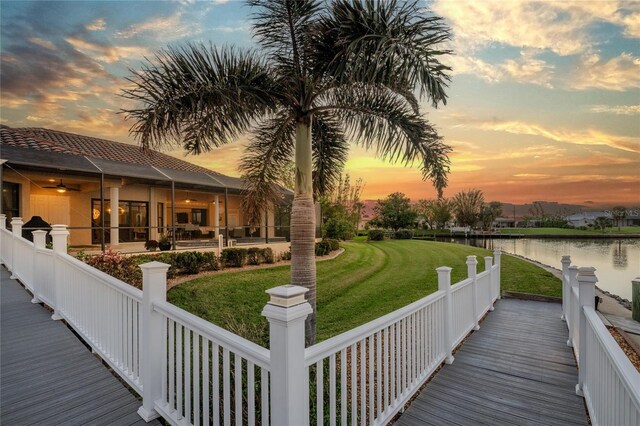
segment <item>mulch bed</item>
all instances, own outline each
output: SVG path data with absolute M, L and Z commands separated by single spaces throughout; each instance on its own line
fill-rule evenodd
M 615 328 L 611 327 L 607 327 L 609 331 L 631 362 L 638 372 L 640 373 L 640 356 L 619 332 Z

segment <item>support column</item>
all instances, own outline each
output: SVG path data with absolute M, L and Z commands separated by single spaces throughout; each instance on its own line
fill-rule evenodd
M 219 196 L 217 193 L 214 197 L 214 225 L 215 237 L 218 237 L 220 234 L 220 223 L 219 219 L 220 211 L 219 205 L 220 203 Z
M 53 270 L 53 283 L 54 287 L 52 305 L 53 303 L 54 312 L 51 318 L 54 320 L 59 320 L 63 318 L 60 313 L 61 311 L 62 296 L 61 287 L 63 283 L 61 274 L 59 256 L 67 253 L 67 240 L 69 233 L 66 225 L 52 225 L 52 230 L 50 234 L 52 238 L 54 259 L 53 260 L 54 265 Z
M 479 317 L 478 302 L 477 279 L 477 266 L 478 262 L 475 255 L 467 256 L 466 264 L 467 266 L 468 276 L 472 281 L 472 287 L 473 309 L 472 309 L 474 321 L 474 330 L 479 330 Z
M 229 228 L 228 207 L 228 190 L 229 189 L 225 188 L 224 199 L 224 210 L 225 230 L 225 239 L 227 240 L 227 244 L 229 241 Z
M 571 263 L 570 256 L 566 255 L 562 257 L 561 261 L 562 267 L 562 311 L 561 320 L 566 321 L 567 313 L 568 311 L 567 306 L 567 300 L 569 295 L 568 290 L 569 286 L 568 277 L 568 270 Z
M 586 331 L 587 321 L 584 311 L 585 308 L 595 309 L 595 285 L 598 281 L 595 275 L 595 268 L 591 267 L 580 267 L 578 273 L 577 278 L 579 289 L 579 347 L 578 360 L 579 380 L 576 386 L 576 394 L 580 396 L 584 396 L 584 384 L 586 376 L 586 372 L 587 358 L 591 355 L 587 353 Z
M 23 222 L 21 217 L 15 217 L 11 219 L 12 235 L 12 241 L 11 274 L 10 279 L 18 279 L 18 274 L 16 270 L 17 259 L 16 246 L 16 239 L 22 237 L 22 230 Z
M 495 295 L 494 299 L 497 300 L 501 299 L 501 250 L 497 248 L 494 252 L 494 264 L 497 266 L 495 280 L 496 278 L 495 289 Z
M 305 372 L 305 320 L 312 311 L 310 304 L 305 301 L 305 294 L 309 289 L 292 285 L 286 285 L 266 290 L 270 296 L 270 300 L 263 310 L 262 315 L 266 317 L 270 325 L 270 356 L 271 398 L 270 403 L 272 419 L 271 423 L 275 425 L 290 426 L 309 424 L 308 378 Z
M 578 320 L 578 315 L 574 315 L 574 311 L 577 311 L 579 307 L 573 305 L 576 303 L 573 299 L 573 289 L 578 287 L 577 281 L 578 267 L 573 265 L 568 268 L 569 274 L 568 299 L 568 311 L 569 333 L 569 337 L 566 344 L 570 347 L 573 347 L 573 341 L 572 336 L 574 328 L 579 325 L 574 323 Z
M 115 246 L 119 245 L 119 187 L 110 187 L 110 203 L 111 207 L 110 222 L 110 245 Z
M 0 229 L 6 229 L 6 215 L 0 213 Z M 4 265 L 5 265 L 5 267 L 9 268 L 9 264 L 7 266 L 5 260 L 6 254 L 4 254 L 0 253 L 0 263 Z M 0 243 L 0 251 L 2 245 Z
M 494 311 L 493 301 L 492 294 L 491 295 L 494 282 L 494 277 L 493 273 L 491 269 L 493 265 L 493 257 L 491 256 L 486 256 L 484 257 L 485 261 L 485 271 L 489 271 L 490 286 L 489 291 L 488 297 L 489 299 L 489 311 Z
M 166 324 L 163 320 L 163 315 L 155 311 L 153 307 L 154 303 L 166 301 L 166 275 L 170 265 L 154 261 L 140 265 L 143 275 L 143 301 L 141 307 L 141 319 L 142 331 L 140 372 L 143 390 L 142 394 L 143 404 L 138 410 L 138 414 L 147 422 L 160 416 L 155 409 L 155 402 L 162 398 L 162 386 L 163 368 L 167 368 L 163 363 L 163 354 L 166 350 L 164 336 L 166 329 Z
M 34 247 L 33 252 L 34 265 L 33 266 L 34 270 L 33 279 L 33 297 L 31 301 L 34 304 L 42 302 L 38 295 L 42 293 L 42 286 L 46 283 L 40 282 L 40 275 L 38 272 L 38 268 L 41 267 L 37 262 L 37 258 L 38 250 L 45 249 L 46 245 L 46 237 L 47 231 L 43 230 L 36 230 L 32 231 Z M 50 279 L 50 277 L 45 277 L 46 280 Z
M 452 321 L 451 294 L 451 272 L 452 268 L 443 266 L 436 269 L 438 276 L 438 291 L 445 291 L 443 321 L 444 342 L 446 354 L 445 362 L 448 364 L 452 364 L 454 360 L 452 353 L 453 347 L 453 338 L 451 329 Z

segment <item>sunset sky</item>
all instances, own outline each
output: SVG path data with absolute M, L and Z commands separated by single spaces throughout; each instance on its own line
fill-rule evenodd
M 448 104 L 436 111 L 425 104 L 423 110 L 453 148 L 450 181 L 445 197 L 465 188 L 481 188 L 488 200 L 518 203 L 543 200 L 582 204 L 586 202 L 640 204 L 640 2 L 602 1 L 548 2 L 435 0 L 426 4 L 450 23 L 455 37 L 450 47 L 457 53 L 447 61 L 454 68 Z M 132 2 L 128 1 L 56 2 L 1 1 L 1 123 L 16 127 L 45 127 L 132 143 L 136 143 L 128 134 L 129 125 L 117 111 L 129 105 L 117 94 L 126 84 L 128 68 L 139 68 L 142 58 L 165 46 L 197 41 L 252 47 L 249 7 L 238 1 Z M 354 178 L 361 177 L 366 182 L 365 199 L 375 199 L 400 190 L 414 199 L 435 197 L 431 183 L 422 181 L 419 170 L 384 163 L 362 149 L 353 148 L 346 169 Z M 243 150 L 242 141 L 188 160 L 226 174 L 238 175 L 237 161 Z M 174 146 L 172 155 L 183 156 Z

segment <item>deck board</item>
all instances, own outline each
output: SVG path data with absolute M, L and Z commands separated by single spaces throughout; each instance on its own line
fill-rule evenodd
M 31 296 L 18 282 L 10 279 L 7 270 L 0 268 L 0 423 L 22 425 L 81 424 L 104 425 L 110 424 L 127 425 L 137 424 L 160 425 L 156 420 L 146 424 L 137 413 L 141 403 L 61 321 L 50 320 L 51 313 L 39 305 L 30 303 Z
M 588 425 L 588 419 L 583 398 L 576 395 L 574 389 L 578 379 L 576 363 L 571 350 L 566 344 L 567 336 L 566 326 L 560 319 L 561 309 L 559 304 L 508 299 L 497 302 L 495 311 L 490 313 L 481 324 L 481 329 L 470 336 L 455 355 L 454 363 L 443 367 L 400 417 L 397 424 L 403 426 L 426 424 L 477 425 L 481 424 L 502 425 Z

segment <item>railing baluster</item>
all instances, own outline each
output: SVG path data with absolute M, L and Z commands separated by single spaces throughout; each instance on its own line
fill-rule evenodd
M 340 355 L 340 365 L 341 379 L 340 383 L 341 397 L 341 426 L 347 426 L 347 398 L 348 394 L 347 387 L 347 352 L 346 348 L 341 350 Z
M 247 396 L 248 418 L 248 425 L 255 425 L 255 367 L 253 362 L 247 360 Z
M 230 356 L 228 348 L 223 348 L 223 408 L 224 426 L 230 426 L 231 421 L 231 417 L 230 386 Z
M 324 424 L 323 397 L 323 362 L 319 360 L 316 364 L 316 421 L 319 426 Z
M 191 340 L 191 331 L 188 327 L 184 327 L 184 353 L 183 357 L 184 363 L 184 376 L 183 374 L 184 382 L 184 416 L 187 423 L 191 424 L 191 395 L 192 397 L 191 388 L 191 355 L 192 351 Z
M 382 348 L 382 332 L 378 331 L 376 339 L 377 346 L 376 349 L 376 363 L 375 365 L 377 377 L 376 385 L 377 384 L 376 388 L 377 404 L 376 403 L 377 411 L 377 418 L 379 418 L 382 411 L 382 362 L 381 350 Z
M 357 425 L 357 384 L 356 380 L 357 376 L 357 362 L 356 347 L 356 343 L 351 345 L 350 357 L 351 355 L 351 419 L 351 423 L 353 426 Z
M 336 422 L 336 358 L 335 353 L 330 356 L 329 361 L 329 366 L 330 380 L 329 384 L 330 396 L 330 425 L 335 426 Z
M 374 352 L 374 335 L 368 337 L 368 385 L 369 389 L 368 395 L 369 419 L 368 423 L 371 424 L 373 423 L 374 413 Z
M 202 425 L 210 425 L 210 375 L 209 340 L 203 336 L 202 341 L 202 420 Z
M 367 415 L 366 410 L 366 400 L 367 396 L 366 389 L 366 348 L 365 339 L 359 341 L 360 349 L 360 421 L 363 426 L 366 424 L 366 419 Z
M 211 372 L 212 376 L 212 404 L 213 422 L 214 426 L 220 425 L 220 352 L 218 344 L 212 342 L 212 368 Z
M 238 354 L 234 354 L 234 382 L 235 418 L 235 422 L 236 426 L 242 426 L 243 416 L 243 397 L 242 384 L 243 380 L 242 375 L 242 368 L 243 360 Z
M 193 336 L 193 360 L 192 364 L 193 366 L 192 370 L 193 384 L 193 424 L 200 424 L 200 378 L 201 374 L 200 365 L 200 335 L 194 331 Z
M 175 377 L 176 373 L 175 369 L 176 365 L 175 360 L 175 350 L 176 346 L 175 339 L 175 329 L 176 325 L 174 321 L 170 320 L 169 323 L 169 344 L 168 348 L 169 352 L 168 360 L 169 374 L 169 408 L 176 410 L 175 393 Z
M 261 394 L 262 392 L 261 401 L 262 407 L 261 411 L 262 415 L 262 426 L 268 426 L 270 422 L 269 410 L 270 406 L 269 397 L 269 379 L 268 372 L 265 368 L 261 368 Z
M 183 362 L 182 358 L 184 349 L 183 348 L 183 332 L 184 328 L 181 324 L 177 324 L 176 335 L 176 357 L 177 371 L 176 375 L 177 397 L 176 402 L 177 408 L 177 417 L 180 421 L 183 417 L 183 389 Z

